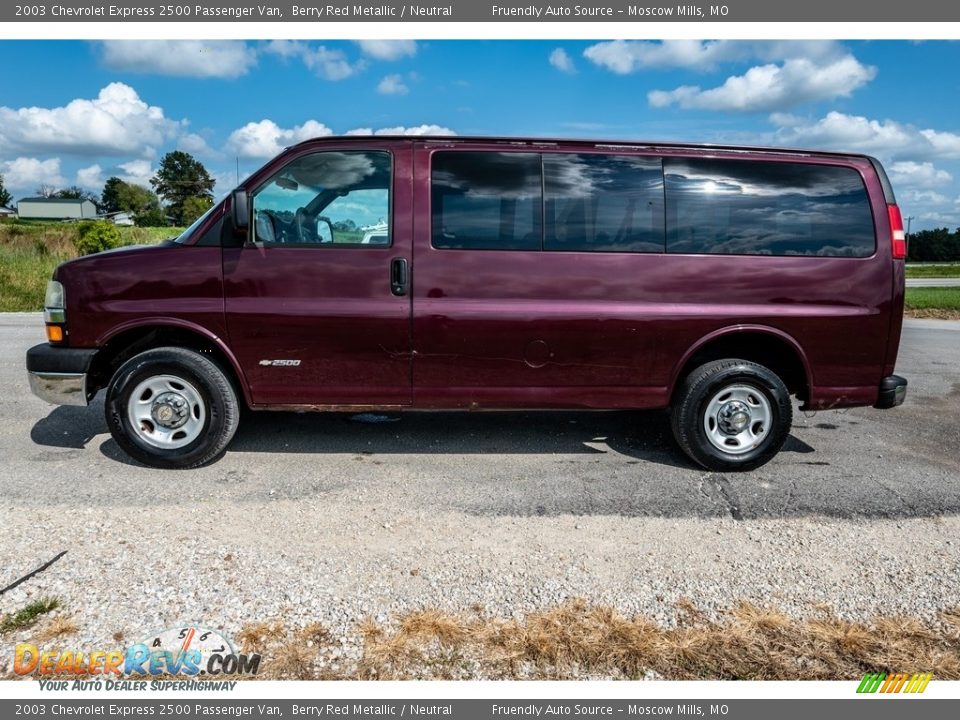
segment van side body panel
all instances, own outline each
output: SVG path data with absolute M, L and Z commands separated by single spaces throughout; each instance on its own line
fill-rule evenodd
M 801 162 L 839 164 L 858 170 L 867 185 L 877 238 L 877 251 L 867 258 L 526 251 L 481 251 L 436 249 L 430 243 L 430 154 L 443 144 L 420 144 L 415 162 L 414 329 L 414 405 L 418 407 L 626 407 L 647 408 L 668 406 L 684 358 L 707 337 L 748 327 L 790 338 L 808 372 L 808 408 L 872 405 L 888 366 L 887 355 L 894 308 L 892 260 L 883 238 L 888 237 L 886 207 L 872 166 L 866 159 L 805 156 Z M 710 156 L 750 161 L 741 153 L 713 152 Z M 663 151 L 664 155 L 703 156 L 702 152 Z M 470 146 L 503 153 L 503 145 Z M 596 152 L 595 148 L 570 148 L 565 152 Z M 764 160 L 781 161 L 784 157 L 770 153 Z

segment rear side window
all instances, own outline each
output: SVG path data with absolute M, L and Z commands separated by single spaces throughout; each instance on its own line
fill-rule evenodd
M 540 155 L 534 153 L 473 152 L 436 152 L 432 161 L 432 243 L 437 248 L 501 250 L 540 250 L 542 237 L 542 185 Z
M 866 189 L 858 172 L 851 168 L 809 164 L 755 161 L 670 158 L 664 160 L 666 207 L 666 244 L 667 252 L 788 256 L 793 255 L 867 257 L 875 251 L 874 224 Z
M 660 252 L 664 251 L 663 182 L 660 159 L 624 155 L 548 154 L 543 156 L 545 219 L 544 249 L 557 251 Z

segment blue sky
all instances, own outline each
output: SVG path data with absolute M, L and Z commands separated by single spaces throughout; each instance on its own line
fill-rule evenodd
M 33 193 L 40 184 L 59 186 L 78 184 L 97 192 L 111 174 L 145 184 L 165 151 L 180 148 L 195 154 L 218 180 L 218 196 L 235 184 L 237 157 L 244 176 L 286 145 L 317 134 L 382 131 L 609 138 L 783 145 L 867 152 L 881 157 L 892 177 L 904 214 L 914 216 L 914 228 L 960 225 L 960 46 L 953 42 L 868 41 L 422 41 L 0 41 L 0 66 L 9 69 L 0 88 L 0 171 L 16 199 Z

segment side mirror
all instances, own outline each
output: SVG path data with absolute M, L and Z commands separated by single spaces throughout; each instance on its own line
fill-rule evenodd
M 232 217 L 233 227 L 237 230 L 244 230 L 248 228 L 250 214 L 249 195 L 245 190 L 237 189 L 232 192 Z
M 317 220 L 317 237 L 320 243 L 333 243 L 333 228 L 328 218 L 324 217 L 319 217 Z

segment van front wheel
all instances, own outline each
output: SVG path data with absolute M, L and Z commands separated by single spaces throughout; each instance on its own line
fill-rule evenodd
M 175 347 L 164 347 L 145 351 L 128 360 L 114 374 L 107 391 L 105 406 L 106 420 L 112 436 L 121 448 L 133 458 L 149 466 L 168 469 L 198 467 L 217 457 L 232 439 L 239 421 L 239 404 L 233 387 L 224 372 L 211 360 L 194 351 Z
M 707 363 L 693 370 L 684 380 L 677 392 L 671 410 L 671 425 L 676 441 L 690 458 L 707 469 L 724 472 L 754 469 L 763 465 L 779 452 L 787 438 L 792 424 L 792 406 L 788 390 L 778 375 L 762 365 L 739 359 L 726 359 Z

